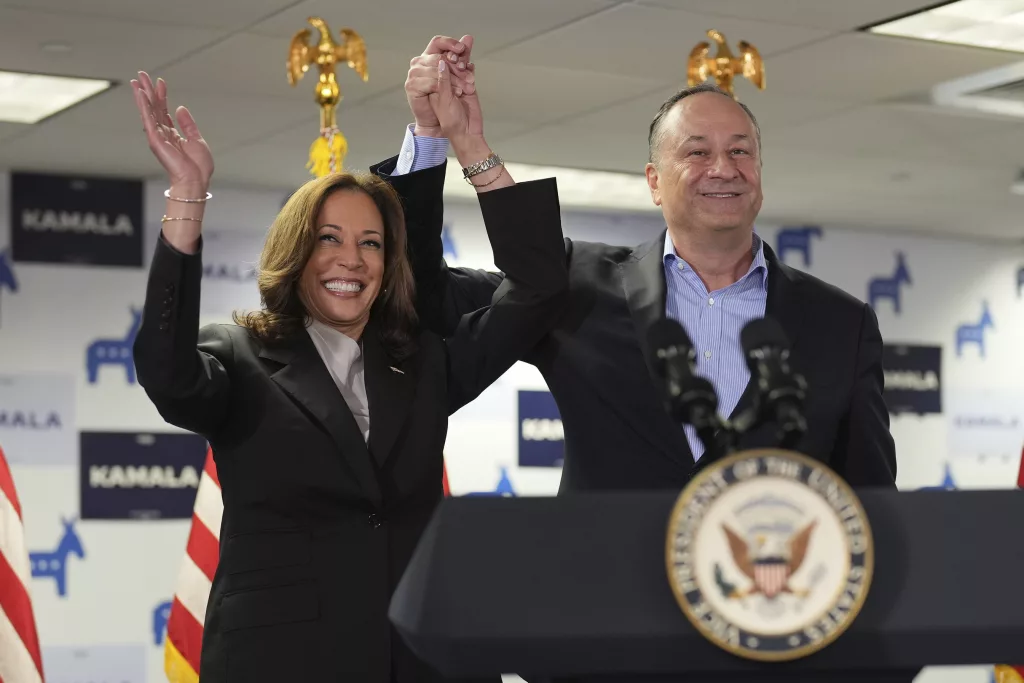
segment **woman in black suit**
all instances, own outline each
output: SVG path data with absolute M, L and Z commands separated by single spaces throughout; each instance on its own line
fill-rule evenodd
M 546 332 L 560 312 L 568 282 L 554 179 L 513 185 L 502 165 L 471 177 L 474 186 L 492 182 L 478 197 L 497 264 L 507 279 L 490 306 L 466 316 L 455 335 L 445 340 L 417 327 L 411 267 L 406 256 L 406 223 L 425 222 L 438 231 L 442 208 L 424 193 L 402 196 L 376 176 L 339 174 L 309 181 L 290 198 L 268 232 L 257 275 L 263 309 L 235 317 L 236 324 L 199 327 L 202 212 L 214 161 L 191 116 L 183 106 L 176 111 L 181 134 L 167 111 L 165 85 L 142 72 L 133 86 L 151 149 L 169 174 L 170 186 L 162 233 L 151 264 L 142 324 L 133 349 L 139 382 L 166 421 L 204 436 L 213 447 L 224 503 L 219 562 L 208 601 L 200 675 L 203 683 L 250 683 L 292 681 L 375 683 L 439 681 L 442 677 L 414 655 L 391 627 L 387 615 L 390 598 L 442 493 L 442 455 L 448 415 L 478 395 Z M 443 66 L 430 99 L 444 132 L 464 167 L 490 155 L 480 131 L 475 97 L 458 97 Z M 444 180 L 444 164 L 430 171 L 433 186 Z

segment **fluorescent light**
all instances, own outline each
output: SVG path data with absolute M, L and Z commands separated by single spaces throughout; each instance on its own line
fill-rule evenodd
M 0 122 L 33 124 L 73 105 L 110 87 L 112 81 L 70 77 L 66 77 L 7 71 L 0 71 Z
M 960 0 L 867 28 L 872 33 L 913 38 L 930 41 L 1019 52 L 1024 52 L 1024 0 Z
M 1024 118 L 1024 99 L 1018 89 L 1024 82 L 1024 61 L 954 79 L 935 86 L 931 92 L 931 102 L 939 106 L 983 116 Z M 1010 88 L 1003 97 L 995 94 L 1001 89 Z
M 507 162 L 506 167 L 510 175 L 518 182 L 554 177 L 557 181 L 560 206 L 567 206 L 612 209 L 628 211 L 660 211 L 653 203 L 644 175 L 613 172 L 595 171 L 562 167 L 544 166 Z M 477 193 L 463 178 L 461 166 L 457 160 L 449 158 L 444 190 L 446 196 L 475 200 Z

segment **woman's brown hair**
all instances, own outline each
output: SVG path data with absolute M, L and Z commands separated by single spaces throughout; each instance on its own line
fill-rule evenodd
M 381 214 L 384 226 L 385 261 L 382 288 L 371 309 L 370 320 L 382 343 L 392 357 L 401 360 L 414 352 L 414 331 L 417 324 L 414 283 L 411 266 L 408 259 L 404 215 L 400 198 L 389 184 L 372 174 L 338 173 L 308 181 L 289 198 L 269 230 L 260 259 L 257 279 L 262 305 L 261 310 L 247 313 L 236 312 L 233 317 L 236 323 L 247 328 L 261 341 L 273 343 L 302 332 L 309 314 L 300 294 L 301 276 L 315 246 L 318 232 L 317 219 L 326 199 L 337 191 L 361 191 L 370 197 Z

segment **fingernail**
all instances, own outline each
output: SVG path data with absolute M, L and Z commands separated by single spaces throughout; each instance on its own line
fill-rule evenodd
M 446 67 L 445 62 L 443 61 L 439 61 L 438 64 L 438 68 L 440 72 L 441 72 L 445 71 Z
M 463 69 L 464 70 L 466 68 L 465 63 L 460 61 L 458 64 L 459 69 Z
M 456 88 L 456 94 L 457 96 L 461 96 L 463 93 L 463 92 L 462 88 Z
M 449 53 L 449 57 L 450 61 L 454 62 L 457 60 L 457 56 L 453 53 Z

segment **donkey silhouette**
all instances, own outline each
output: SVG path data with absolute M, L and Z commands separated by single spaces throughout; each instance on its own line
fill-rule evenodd
M 40 551 L 29 553 L 32 578 L 55 578 L 59 598 L 66 597 L 66 580 L 67 558 L 71 553 L 82 559 L 86 557 L 79 537 L 74 528 L 76 517 L 66 519 L 62 517 L 61 521 L 64 528 L 63 534 L 55 550 L 51 552 Z
M 817 226 L 805 226 L 801 227 L 782 228 L 777 234 L 777 255 L 780 261 L 785 262 L 785 253 L 792 250 L 802 253 L 804 267 L 811 265 L 811 237 L 822 237 L 822 229 Z
M 18 290 L 18 284 L 13 271 L 9 249 L 0 250 L 0 291 L 5 287 L 15 294 Z
M 963 345 L 967 343 L 973 343 L 977 344 L 981 358 L 985 358 L 984 333 L 985 327 L 995 327 L 992 320 L 986 300 L 982 304 L 983 309 L 981 319 L 977 324 L 963 324 L 959 326 L 956 331 L 956 353 L 960 358 Z
M 944 476 L 942 483 L 936 486 L 921 487 L 917 490 L 956 490 L 956 485 L 952 477 L 949 463 L 945 463 Z
M 516 497 L 511 481 L 508 476 L 507 467 L 501 467 L 501 475 L 498 483 L 493 491 L 475 492 L 468 493 L 463 495 L 470 497 Z
M 18 290 L 18 284 L 14 274 L 9 253 L 9 249 L 0 250 L 0 293 L 5 287 L 15 294 Z
M 172 605 L 171 601 L 161 602 L 154 610 L 152 617 L 152 622 L 154 645 L 158 646 L 162 644 L 164 637 Z
M 128 384 L 134 384 L 136 380 L 133 358 L 133 345 L 141 324 L 141 311 L 131 306 L 130 311 L 133 317 L 133 321 L 124 339 L 98 339 L 91 343 L 87 350 L 88 383 L 96 383 L 99 369 L 103 365 L 119 365 L 125 368 Z
M 1017 297 L 1021 299 L 1022 293 L 1024 290 L 1024 265 L 1017 271 Z
M 458 258 L 456 245 L 451 235 L 449 223 L 444 223 L 442 227 L 442 232 L 441 236 L 443 252 L 443 256 L 446 258 L 456 259 Z
M 896 252 L 897 263 L 895 272 L 892 277 L 877 277 L 870 280 L 868 284 L 868 295 L 870 306 L 877 310 L 877 299 L 888 298 L 893 302 L 894 312 L 899 315 L 901 311 L 900 300 L 901 283 L 912 284 L 910 274 L 907 268 L 903 252 Z

